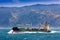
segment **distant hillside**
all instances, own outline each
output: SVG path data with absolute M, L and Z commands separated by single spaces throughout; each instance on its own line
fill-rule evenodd
M 38 23 L 44 24 L 45 20 L 46 21 L 52 26 L 60 26 L 60 4 L 55 4 L 47 5 L 37 4 L 35 5 L 28 6 L 20 7 L 0 7 L 0 26 L 15 26 L 19 24 L 27 24 L 32 23 L 34 25 L 40 24 Z

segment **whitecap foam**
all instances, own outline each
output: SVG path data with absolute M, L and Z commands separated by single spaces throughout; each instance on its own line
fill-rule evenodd
M 11 30 L 7 33 L 10 34 L 19 34 L 30 33 L 60 33 L 60 31 L 56 31 L 46 32 L 32 32 L 28 31 L 20 32 L 13 32 L 13 30 Z
M 56 33 L 58 31 L 52 31 L 49 33 Z
M 10 30 L 8 33 L 8 34 L 12 34 L 13 30 Z
M 60 31 L 52 31 L 49 33 L 60 33 Z

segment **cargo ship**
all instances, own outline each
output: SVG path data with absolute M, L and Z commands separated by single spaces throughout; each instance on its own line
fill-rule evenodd
M 28 31 L 29 32 L 51 32 L 49 25 L 46 21 L 43 27 L 44 28 L 39 28 L 41 27 L 37 28 L 31 27 L 23 28 L 13 27 L 11 31 L 7 33 L 19 33 Z

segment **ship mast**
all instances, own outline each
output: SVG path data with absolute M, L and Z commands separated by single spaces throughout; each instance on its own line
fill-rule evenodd
M 46 22 L 45 21 L 44 30 L 46 31 L 50 30 L 49 27 L 48 23 Z
M 30 27 L 32 27 L 32 23 L 30 23 Z
M 39 29 L 41 27 L 41 23 L 39 23 L 38 25 Z

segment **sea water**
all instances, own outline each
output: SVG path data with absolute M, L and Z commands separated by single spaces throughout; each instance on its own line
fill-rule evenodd
M 0 29 L 0 40 L 60 40 L 60 30 L 59 30 L 54 33 L 28 33 L 16 34 L 8 34 L 7 32 L 11 31 L 9 30 L 11 29 Z

